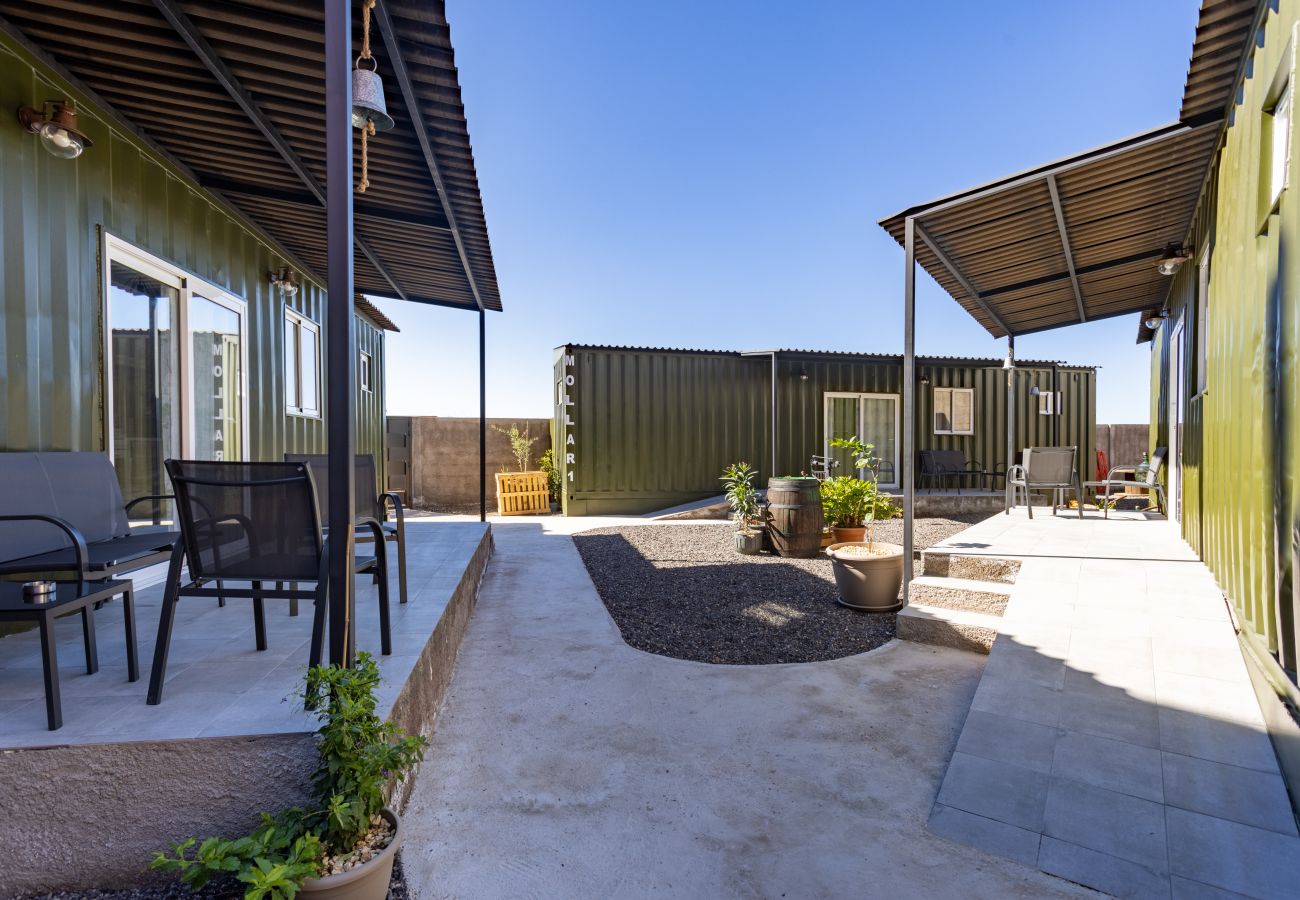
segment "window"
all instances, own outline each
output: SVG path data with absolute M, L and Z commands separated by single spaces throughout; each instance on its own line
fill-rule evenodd
M 372 391 L 371 378 L 372 358 L 370 354 L 361 350 L 360 355 L 358 377 L 361 391 L 368 393 Z
M 1198 268 L 1196 322 L 1196 364 L 1197 394 L 1204 393 L 1208 386 L 1207 369 L 1209 337 L 1208 333 L 1209 319 L 1209 305 L 1210 267 L 1211 249 L 1207 246 L 1202 252 Z
M 1269 160 L 1268 205 L 1269 211 L 1276 209 L 1280 197 L 1287 184 L 1287 178 L 1290 146 L 1291 118 L 1291 86 L 1289 78 L 1282 88 L 1270 112 L 1271 122 L 1269 145 Z
M 974 435 L 973 411 L 974 403 L 974 390 L 967 388 L 933 388 L 934 434 Z
M 1059 414 L 1061 405 L 1060 401 L 1061 397 L 1060 392 L 1041 391 L 1038 395 L 1038 411 L 1040 415 L 1054 415 Z
M 287 412 L 292 415 L 320 417 L 319 326 L 293 310 L 285 308 L 285 383 Z

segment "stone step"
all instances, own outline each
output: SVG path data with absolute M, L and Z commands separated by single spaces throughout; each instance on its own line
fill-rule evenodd
M 1000 622 L 999 617 L 977 612 L 931 607 L 910 603 L 897 614 L 897 637 L 902 640 L 941 646 L 980 653 L 988 654 L 997 635 Z
M 922 552 L 922 574 L 926 576 L 954 577 L 989 582 L 1010 584 L 1015 582 L 1021 565 L 1021 560 L 1008 559 L 931 549 Z
M 1000 617 L 1004 612 L 1010 597 L 1012 586 L 1008 584 L 965 578 L 923 575 L 912 579 L 908 594 L 910 602 L 925 606 L 977 612 Z

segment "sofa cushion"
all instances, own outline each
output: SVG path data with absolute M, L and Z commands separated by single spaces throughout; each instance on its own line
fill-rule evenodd
M 77 528 L 88 543 L 126 535 L 130 530 L 115 470 L 106 454 L 95 452 L 0 453 L 0 515 L 44 514 L 63 518 Z M 0 559 L 14 559 L 52 551 L 68 546 L 68 538 L 52 524 L 21 523 L 0 523 Z

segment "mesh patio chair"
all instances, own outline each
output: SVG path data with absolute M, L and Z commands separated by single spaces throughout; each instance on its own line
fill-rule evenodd
M 1000 473 L 995 469 L 986 469 L 978 460 L 967 461 L 963 451 L 957 450 L 921 450 L 920 455 L 919 486 L 924 487 L 927 480 L 933 485 L 937 480 L 940 490 L 945 489 L 945 481 L 952 479 L 959 494 L 961 490 L 963 478 L 974 478 L 977 484 L 981 484 L 984 478 L 995 479 Z
M 399 495 L 394 492 L 377 492 L 377 472 L 373 455 L 361 454 L 356 456 L 354 498 L 355 511 L 359 522 L 373 519 L 383 532 L 384 540 L 396 542 L 398 569 L 399 603 L 405 604 L 408 600 L 404 519 L 404 509 Z M 328 531 L 328 456 L 324 454 L 287 454 L 285 461 L 306 463 L 313 472 L 322 524 Z M 363 543 L 373 541 L 372 529 L 358 527 L 356 541 Z M 395 521 L 389 523 L 387 513 L 391 502 Z
M 152 705 L 160 703 L 177 604 L 181 597 L 249 598 L 253 601 L 256 650 L 266 650 L 265 599 L 312 599 L 315 604 L 309 663 L 314 666 L 321 662 L 327 605 L 328 543 L 321 528 L 311 470 L 303 463 L 252 462 L 165 461 L 174 489 L 181 536 L 170 558 L 147 701 Z M 380 581 L 379 602 L 382 654 L 392 653 L 386 572 Z M 376 566 L 384 573 L 384 543 L 376 540 L 376 557 L 357 561 L 358 572 Z M 188 580 L 182 584 L 181 563 L 188 565 Z M 301 582 L 312 582 L 311 588 L 299 588 Z
M 1125 475 L 1137 475 L 1138 465 L 1110 467 L 1104 479 L 1084 482 L 1085 489 L 1102 489 L 1104 518 L 1108 518 L 1112 493 L 1112 489 L 1117 488 L 1123 491 L 1130 489 L 1144 490 L 1155 495 L 1158 511 L 1165 515 L 1166 507 L 1165 495 L 1159 476 L 1167 456 L 1167 448 L 1160 447 L 1151 457 L 1145 477 L 1141 481 L 1125 479 Z
M 1065 491 L 1073 491 L 1076 497 L 1079 518 L 1083 518 L 1083 490 L 1076 464 L 1077 458 L 1077 446 L 1065 447 L 1030 447 L 1023 451 L 1021 464 L 1011 466 L 1007 474 L 1005 514 L 1008 514 L 1016 504 L 1016 491 L 1022 491 L 1029 518 L 1033 518 L 1031 495 L 1033 490 L 1050 491 L 1052 499 L 1051 506 L 1054 516 Z

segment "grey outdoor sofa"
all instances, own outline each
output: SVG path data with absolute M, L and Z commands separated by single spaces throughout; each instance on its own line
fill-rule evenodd
M 139 503 L 171 498 L 152 494 L 124 504 L 116 472 L 108 456 L 100 452 L 0 452 L 0 516 L 19 517 L 21 521 L 0 521 L 0 577 L 29 574 L 74 575 L 80 572 L 75 544 L 78 538 L 85 544 L 84 569 L 93 580 L 105 579 L 167 560 L 180 532 L 161 526 L 130 526 L 129 509 Z

